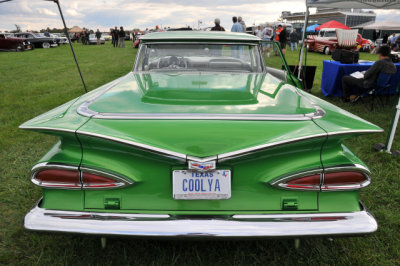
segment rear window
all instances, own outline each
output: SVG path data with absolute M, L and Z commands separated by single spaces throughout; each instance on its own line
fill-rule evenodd
M 263 71 L 261 56 L 257 45 L 245 44 L 195 44 L 169 43 L 167 44 L 144 44 L 140 51 L 135 71 L 148 72 L 172 72 L 176 71 L 211 72 L 232 72 L 259 73 Z

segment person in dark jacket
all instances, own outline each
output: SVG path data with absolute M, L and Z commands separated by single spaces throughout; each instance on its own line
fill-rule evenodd
M 215 26 L 211 28 L 211 31 L 225 31 L 225 29 L 221 26 L 220 25 L 220 19 L 218 18 L 216 18 L 214 22 L 215 24 Z
M 126 34 L 123 27 L 121 25 L 118 35 L 118 47 L 121 48 L 125 48 L 125 40 Z
M 119 32 L 117 26 L 115 26 L 115 28 L 111 31 L 112 39 L 112 43 L 114 48 L 118 47 Z
M 97 41 L 97 45 L 100 45 L 101 43 L 101 38 L 102 34 L 99 30 L 98 28 L 95 34 Z
M 284 25 L 282 31 L 280 31 L 279 36 L 279 40 L 283 55 L 285 55 L 286 51 L 286 49 L 288 33 L 286 29 L 286 25 L 285 27 Z
M 366 71 L 363 78 L 357 78 L 350 76 L 344 76 L 342 80 L 343 97 L 345 102 L 354 101 L 358 99 L 357 95 L 351 95 L 352 89 L 362 90 L 358 92 L 361 94 L 371 88 L 378 78 L 379 74 L 383 73 L 386 74 L 396 74 L 397 70 L 390 57 L 391 53 L 391 50 L 389 46 L 381 46 L 378 51 L 379 60 L 375 62 L 371 68 Z
M 296 29 L 294 29 L 290 35 L 289 37 L 290 39 L 290 43 L 291 51 L 295 50 L 296 52 L 298 49 L 298 39 L 299 39 L 298 35 L 296 31 Z
M 382 45 L 387 45 L 388 43 L 388 39 L 389 37 L 387 33 L 386 33 L 383 38 L 382 43 Z

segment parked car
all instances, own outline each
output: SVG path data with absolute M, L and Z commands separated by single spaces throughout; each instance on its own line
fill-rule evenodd
M 54 33 L 50 34 L 56 41 L 58 45 L 63 44 L 67 44 L 69 43 L 68 39 L 64 34 L 58 33 Z
M 284 70 L 267 67 L 264 63 L 260 39 L 253 35 L 237 33 L 193 31 L 149 33 L 141 37 L 141 44 L 134 66 L 133 71 L 80 97 L 22 124 L 20 128 L 56 136 L 60 141 L 32 168 L 31 181 L 43 189 L 43 197 L 25 217 L 24 228 L 36 231 L 76 233 L 105 236 L 118 235 L 150 237 L 206 238 L 265 237 L 287 237 L 364 235 L 378 230 L 376 220 L 359 201 L 359 191 L 371 183 L 371 174 L 366 165 L 344 144 L 344 140 L 358 136 L 383 131 L 379 127 L 301 90 L 301 84 L 291 72 L 282 58 Z
M 112 37 L 110 34 L 104 33 L 103 32 L 102 37 L 103 37 L 105 41 L 109 41 L 113 38 Z
M 134 48 L 139 48 L 140 44 L 140 39 L 142 35 L 141 34 L 137 34 L 135 37 L 135 39 L 133 43 Z
M 34 49 L 30 42 L 22 38 L 17 38 L 13 37 L 9 34 L 4 33 L 0 33 L 0 51 L 22 51 Z
M 331 52 L 339 48 L 344 49 L 348 49 L 357 50 L 357 38 L 358 30 L 349 30 L 325 28 L 326 29 L 321 29 L 318 35 L 309 35 L 306 41 L 307 42 L 307 46 L 310 51 L 323 53 L 327 55 L 331 54 Z
M 89 44 L 97 44 L 97 39 L 95 34 L 90 34 L 89 37 Z M 105 44 L 105 40 L 103 36 L 101 36 L 100 40 L 101 44 Z
M 368 39 L 364 39 L 361 34 L 357 34 L 357 46 L 360 46 L 360 51 L 368 52 L 374 49 L 375 47 L 375 45 L 372 41 Z
M 14 36 L 19 38 L 23 38 L 28 41 L 36 48 L 49 48 L 58 46 L 54 38 L 45 36 L 43 33 L 21 32 L 22 33 L 14 33 Z
M 131 32 L 127 31 L 125 33 L 125 40 L 130 40 L 131 38 Z

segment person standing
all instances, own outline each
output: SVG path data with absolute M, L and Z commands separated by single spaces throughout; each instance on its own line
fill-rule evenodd
M 114 29 L 113 29 L 111 33 L 112 37 L 112 43 L 114 48 L 118 47 L 119 32 L 117 27 L 116 25 Z
M 246 33 L 246 29 L 247 29 L 246 25 L 241 16 L 238 17 L 238 22 L 241 24 L 242 28 L 242 32 L 245 33 Z
M 286 51 L 287 39 L 288 35 L 287 33 L 286 26 L 283 26 L 283 27 L 279 34 L 279 41 L 282 51 L 283 55 L 285 55 Z
M 121 25 L 118 35 L 118 47 L 121 48 L 125 48 L 125 38 L 126 34 L 122 26 Z
M 289 38 L 290 36 L 290 43 L 291 51 L 297 51 L 298 49 L 298 39 L 299 39 L 298 35 L 296 31 L 296 29 L 294 29 L 290 35 Z
M 385 33 L 385 34 L 382 41 L 382 45 L 387 45 L 388 43 L 388 39 L 389 37 L 387 33 Z
M 102 34 L 99 30 L 98 28 L 95 34 L 97 41 L 97 45 L 100 45 L 101 43 L 101 38 Z
M 270 24 L 267 24 L 267 27 L 263 29 L 262 34 L 262 40 L 265 41 L 269 41 L 267 42 L 273 41 L 274 36 L 274 32 L 273 29 Z M 262 44 L 263 48 L 263 50 L 264 56 L 266 52 L 267 53 L 267 57 L 270 57 L 271 45 L 270 43 L 264 43 Z
M 215 26 L 211 28 L 211 31 L 225 31 L 225 29 L 221 26 L 220 25 L 220 19 L 218 18 L 216 18 L 214 22 L 215 24 Z
M 233 25 L 231 29 L 231 32 L 243 32 L 243 28 L 241 24 L 238 21 L 238 19 L 235 15 L 232 19 L 233 23 Z
M 255 31 L 255 36 L 260 37 L 258 38 L 262 39 L 262 32 L 263 32 L 260 25 L 259 25 Z

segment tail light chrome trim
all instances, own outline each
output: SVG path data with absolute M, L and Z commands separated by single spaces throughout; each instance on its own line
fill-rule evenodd
M 330 191 L 337 191 L 358 190 L 368 186 L 371 182 L 370 173 L 369 169 L 363 166 L 358 164 L 352 165 L 344 165 L 326 168 L 315 169 L 303 172 L 301 172 L 287 176 L 278 178 L 269 183 L 270 185 L 282 189 L 292 190 L 313 191 L 329 192 Z M 352 172 L 362 174 L 365 179 L 363 182 L 352 184 L 339 184 L 333 185 L 325 184 L 325 179 L 329 174 L 334 173 L 340 173 L 343 172 Z M 290 184 L 289 181 L 293 181 L 302 178 L 311 177 L 315 175 L 320 175 L 320 180 L 319 185 L 315 184 Z
M 31 175 L 31 182 L 36 185 L 45 188 L 75 190 L 81 190 L 79 189 L 90 190 L 116 189 L 122 187 L 132 185 L 134 182 L 122 176 L 96 169 L 85 167 L 81 167 L 63 164 L 53 163 L 41 163 L 36 165 L 32 168 Z M 54 182 L 44 182 L 38 178 L 38 174 L 47 170 L 61 170 L 75 172 L 78 178 L 76 183 Z M 107 181 L 103 182 L 93 183 L 85 182 L 85 174 L 97 176 L 98 180 L 102 179 Z

